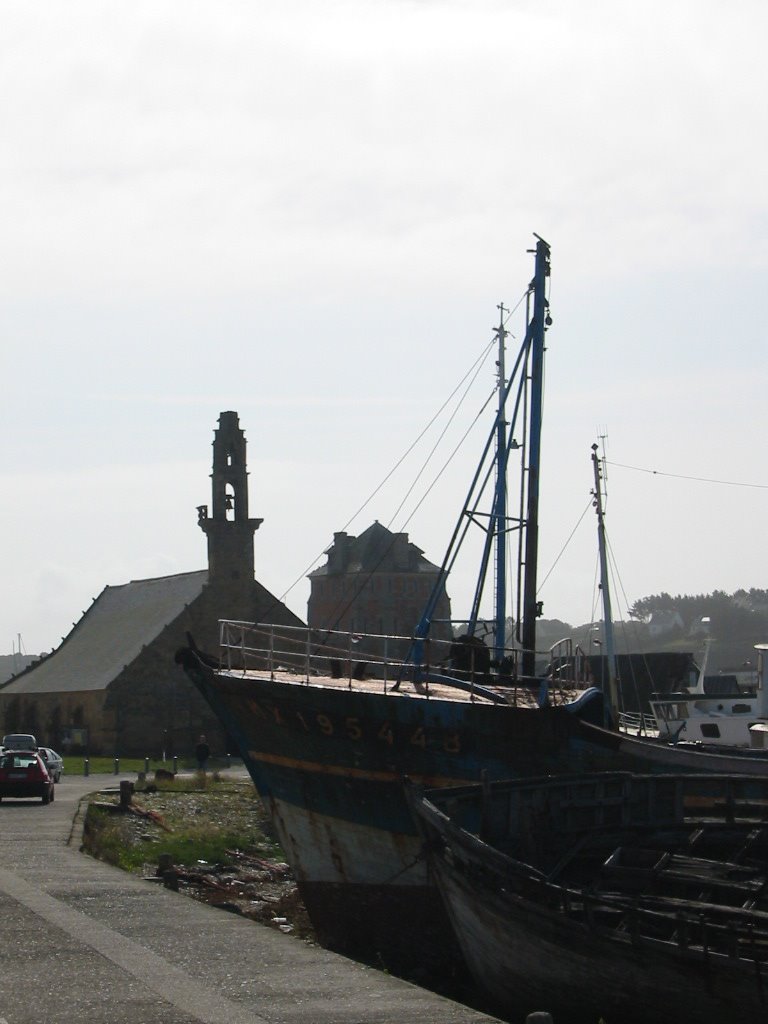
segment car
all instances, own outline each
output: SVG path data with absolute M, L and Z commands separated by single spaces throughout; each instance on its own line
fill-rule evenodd
M 35 736 L 30 734 L 6 734 L 0 742 L 0 747 L 13 750 L 36 750 L 38 746 Z
M 37 748 L 39 753 L 46 766 L 55 784 L 59 782 L 64 771 L 64 763 L 62 757 L 53 749 L 41 746 Z
M 4 750 L 0 756 L 0 800 L 6 797 L 17 798 L 30 798 L 39 797 L 45 805 L 54 800 L 54 782 L 40 754 L 35 750 Z

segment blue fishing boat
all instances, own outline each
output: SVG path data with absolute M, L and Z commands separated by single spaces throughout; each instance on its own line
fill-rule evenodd
M 420 842 L 400 783 L 405 776 L 424 786 L 441 787 L 492 779 L 592 769 L 684 768 L 675 750 L 613 731 L 609 704 L 594 686 L 580 690 L 569 674 L 574 658 L 559 659 L 564 671 L 546 677 L 536 658 L 538 512 L 545 335 L 551 322 L 547 293 L 550 270 L 550 246 L 537 236 L 533 278 L 527 290 L 526 327 L 513 369 L 507 378 L 504 362 L 506 332 L 502 320 L 498 329 L 498 401 L 494 421 L 432 595 L 411 637 L 388 637 L 222 620 L 220 650 L 214 658 L 200 653 L 191 641 L 176 657 L 233 739 L 270 814 L 320 940 L 328 947 L 402 972 L 417 967 L 450 972 L 456 947 L 439 898 L 428 877 Z M 443 642 L 433 636 L 432 620 L 469 524 L 480 520 L 486 532 L 475 597 L 456 639 Z M 518 530 L 519 595 L 516 636 L 507 642 L 507 539 L 512 529 Z M 523 486 L 516 520 L 507 511 L 507 467 L 512 451 L 520 455 Z M 492 640 L 486 642 L 479 608 L 487 575 L 495 580 Z M 737 770 L 738 763 L 721 756 L 706 766 L 691 752 L 690 770 Z

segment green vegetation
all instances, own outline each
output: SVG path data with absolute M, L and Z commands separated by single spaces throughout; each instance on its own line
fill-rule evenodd
M 643 598 L 635 602 L 629 612 L 631 618 L 647 623 L 655 614 L 677 612 L 687 628 L 697 625 L 705 616 L 709 620 L 712 630 L 725 634 L 735 631 L 746 636 L 751 635 L 756 629 L 763 630 L 768 626 L 768 591 L 754 588 L 749 591 L 741 589 L 731 594 L 717 590 L 708 594 L 672 596 L 665 592 Z
M 219 780 L 216 776 L 202 774 L 156 784 L 156 791 L 134 794 L 134 813 L 117 813 L 117 797 L 111 807 L 100 801 L 91 803 L 86 816 L 83 845 L 86 852 L 129 871 L 141 872 L 149 862 L 156 865 L 162 854 L 168 854 L 175 865 L 188 866 L 203 862 L 210 864 L 225 864 L 232 860 L 231 851 L 235 850 L 266 860 L 283 860 L 283 855 L 251 783 Z
M 87 757 L 89 774 L 115 774 L 115 757 L 91 756 Z M 119 774 L 126 774 L 137 773 L 147 770 L 145 758 L 119 758 Z M 81 775 L 85 774 L 84 763 L 87 755 L 63 756 L 66 774 Z M 148 771 L 153 773 L 159 769 L 173 771 L 173 760 L 150 759 L 148 761 Z M 192 758 L 178 758 L 177 763 L 178 770 L 194 770 L 198 766 Z M 212 758 L 208 765 L 214 770 L 218 767 L 222 768 L 228 766 L 223 759 L 219 762 Z

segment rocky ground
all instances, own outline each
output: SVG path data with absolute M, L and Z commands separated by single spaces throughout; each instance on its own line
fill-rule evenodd
M 113 813 L 109 815 L 113 840 L 116 831 L 125 848 L 140 849 L 144 855 L 141 870 L 143 877 L 171 887 L 191 897 L 278 929 L 308 942 L 314 942 L 313 930 L 300 898 L 295 880 L 281 853 L 268 818 L 251 783 L 245 782 L 203 790 L 179 792 L 162 790 L 135 793 L 129 813 L 117 813 L 118 798 L 98 801 L 94 806 L 112 805 Z M 227 849 L 224 857 L 215 864 L 198 858 L 191 864 L 174 863 L 171 858 L 159 856 L 158 849 L 162 839 L 181 831 L 187 834 L 192 827 L 203 834 L 211 828 L 249 837 L 242 847 Z M 86 826 L 85 849 L 94 855 L 105 856 L 104 843 L 97 830 Z

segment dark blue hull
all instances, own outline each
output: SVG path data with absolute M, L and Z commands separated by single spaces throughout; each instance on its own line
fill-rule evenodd
M 297 683 L 217 672 L 195 660 L 184 664 L 187 672 L 231 736 L 271 816 L 320 939 L 329 947 L 400 970 L 407 964 L 436 961 L 446 968 L 454 952 L 443 909 L 429 880 L 418 837 L 403 791 L 403 779 L 436 788 L 480 781 L 593 770 L 673 770 L 667 758 L 678 758 L 677 770 L 735 770 L 719 758 L 709 767 L 699 758 L 687 767 L 671 748 L 631 739 L 588 724 L 563 706 L 540 709 Z

